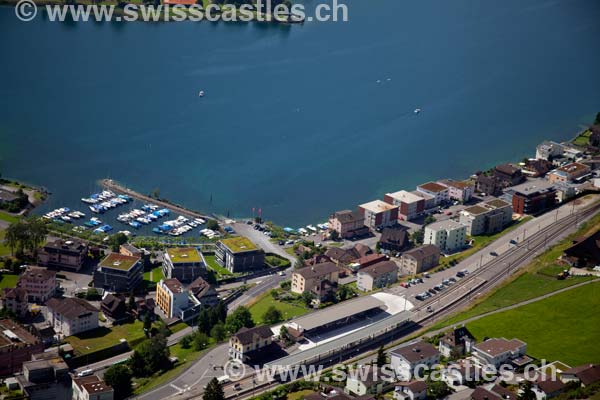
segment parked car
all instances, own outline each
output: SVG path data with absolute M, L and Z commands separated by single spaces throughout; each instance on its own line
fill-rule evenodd
M 435 289 L 434 291 L 434 288 L 430 288 L 429 290 L 428 288 L 428 292 L 431 294 L 435 294 L 437 293 Z

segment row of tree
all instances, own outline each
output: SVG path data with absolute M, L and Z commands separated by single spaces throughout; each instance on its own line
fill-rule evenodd
M 45 222 L 40 218 L 34 217 L 30 217 L 18 221 L 11 224 L 6 230 L 4 241 L 5 243 L 11 250 L 11 255 L 22 255 L 28 252 L 32 254 L 35 254 L 38 248 L 45 242 L 45 238 L 48 232 L 48 229 Z

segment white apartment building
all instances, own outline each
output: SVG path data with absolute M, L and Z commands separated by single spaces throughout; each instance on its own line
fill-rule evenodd
M 427 225 L 425 228 L 424 239 L 424 244 L 431 244 L 437 246 L 443 253 L 451 253 L 465 247 L 466 243 L 466 238 L 467 226 L 453 220 L 446 220 Z

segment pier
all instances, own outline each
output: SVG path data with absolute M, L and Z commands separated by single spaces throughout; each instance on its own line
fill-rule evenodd
M 166 208 L 187 217 L 219 220 L 216 217 L 207 215 L 191 210 L 179 205 L 171 203 L 170 201 L 163 199 L 157 199 L 140 193 L 126 187 L 111 179 L 102 179 L 100 182 L 101 186 L 116 193 L 126 194 L 127 195 L 143 202 L 155 204 L 161 207 Z

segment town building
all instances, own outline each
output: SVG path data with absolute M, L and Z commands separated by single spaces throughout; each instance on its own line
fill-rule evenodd
M 104 316 L 109 319 L 114 323 L 118 323 L 129 319 L 129 316 L 127 312 L 127 306 L 125 298 L 121 296 L 115 295 L 111 293 L 106 293 L 101 303 L 101 310 Z
M 355 211 L 347 210 L 344 210 L 333 213 L 329 218 L 329 230 L 337 232 L 340 238 L 349 239 L 356 237 L 361 237 L 369 234 L 370 230 L 364 223 L 364 217 L 362 213 L 357 210 Z
M 327 249 L 324 255 L 329 258 L 329 260 L 341 266 L 350 264 L 355 262 L 359 259 L 367 255 L 372 253 L 372 250 L 367 246 L 361 243 L 356 243 L 353 247 L 349 248 L 345 248 L 331 247 Z
M 591 168 L 587 165 L 578 162 L 574 162 L 560 167 L 548 173 L 548 178 L 549 182 L 554 183 L 566 183 L 580 181 L 591 174 Z
M 421 341 L 398 349 L 393 350 L 390 352 L 391 366 L 397 374 L 400 379 L 408 381 L 415 375 L 415 371 L 417 367 L 421 368 L 430 368 L 434 365 L 439 363 L 440 358 L 440 354 L 434 346 L 426 342 Z
M 405 382 L 400 382 L 395 388 L 393 395 L 394 400 L 425 400 L 427 397 L 427 383 L 422 380 L 415 380 L 411 381 Z
M 168 318 L 178 318 L 185 322 L 196 319 L 203 307 L 208 307 L 216 305 L 219 300 L 217 293 L 213 286 L 206 282 L 203 278 L 199 277 L 186 288 L 175 278 L 162 280 L 157 284 L 156 293 L 156 304 Z
M 561 258 L 572 266 L 582 268 L 593 268 L 600 265 L 600 230 L 585 237 L 577 238 L 570 247 L 565 250 Z
M 144 252 L 136 247 L 129 243 L 125 243 L 119 246 L 119 253 L 126 256 L 142 258 L 144 254 Z
M 565 383 L 574 382 L 578 382 L 584 387 L 600 382 L 600 365 L 596 364 L 586 364 L 571 368 L 570 368 L 560 373 L 560 377 L 561 381 Z
M 467 353 L 470 353 L 475 340 L 474 336 L 470 333 L 466 327 L 462 326 L 454 329 L 447 332 L 440 338 L 438 348 L 439 352 L 445 357 L 449 358 L 456 355 L 461 356 Z
M 436 206 L 442 204 L 450 200 L 448 187 L 439 183 L 433 182 L 427 182 L 427 183 L 417 186 L 416 191 L 420 192 L 434 197 L 434 205 Z
M 365 256 L 358 259 L 353 263 L 348 266 L 355 271 L 384 261 L 388 260 L 388 256 L 384 254 L 373 253 Z
M 562 156 L 564 149 L 562 144 L 551 141 L 544 141 L 536 147 L 536 159 L 542 159 L 550 161 L 555 158 Z
M 448 188 L 448 193 L 449 199 L 458 201 L 462 203 L 468 202 L 472 197 L 475 190 L 475 186 L 473 182 L 469 181 L 456 181 L 448 179 L 436 182 Z
M 555 206 L 557 202 L 557 192 L 555 187 L 550 182 L 537 180 L 536 182 L 527 182 L 515 187 L 511 188 L 507 194 L 512 196 L 512 204 L 514 213 L 522 215 L 525 214 L 539 214 Z
M 38 264 L 42 266 L 50 266 L 77 271 L 79 271 L 83 265 L 88 253 L 88 247 L 85 242 L 68 240 L 57 239 L 46 243 L 42 249 L 38 250 Z
M 426 210 L 430 210 L 436 207 L 436 197 L 432 195 L 416 190 L 409 192 L 423 199 L 424 203 L 424 209 Z
M 402 273 L 409 275 L 415 275 L 426 271 L 438 265 L 440 257 L 440 251 L 438 247 L 434 245 L 423 245 L 423 246 L 404 252 L 401 257 L 400 262 L 401 260 L 400 266 Z
M 32 354 L 40 353 L 44 351 L 44 346 L 40 338 L 31 333 L 15 321 L 8 319 L 2 319 L 0 322 L 0 376 L 7 376 L 12 375 L 22 370 L 23 363 L 31 359 Z
M 482 194 L 496 196 L 502 194 L 503 184 L 500 179 L 494 176 L 489 176 L 481 173 L 476 176 L 476 190 Z
M 472 346 L 472 354 L 474 361 L 483 366 L 489 365 L 498 368 L 503 364 L 508 363 L 515 359 L 525 356 L 527 346 L 526 343 L 518 339 L 514 339 L 508 340 L 504 338 L 492 338 Z
M 409 221 L 417 218 L 422 215 L 425 210 L 425 200 L 416 194 L 403 190 L 393 193 L 389 193 L 384 196 L 384 201 L 387 203 L 398 207 L 398 219 Z
M 459 250 L 465 247 L 466 243 L 466 233 L 467 229 L 465 225 L 453 220 L 447 220 L 443 221 L 435 222 L 425 226 L 424 241 L 425 244 L 432 244 L 438 247 L 443 253 L 451 253 Z
M 51 325 L 56 333 L 65 337 L 74 335 L 83 332 L 98 328 L 99 324 L 99 310 L 85 300 L 78 298 L 65 298 L 61 299 L 55 298 L 51 298 L 46 305 L 46 319 Z
M 504 200 L 498 199 L 495 199 L 480 203 L 465 209 L 460 212 L 459 222 L 466 226 L 466 233 L 471 236 L 493 234 L 501 231 L 512 222 L 512 205 Z
M 409 236 L 407 229 L 400 225 L 398 227 L 394 227 L 384 228 L 381 235 L 379 242 L 379 250 L 385 253 L 389 252 L 394 253 L 398 253 L 403 251 L 407 249 L 410 245 Z
M 248 239 L 244 237 L 232 237 L 217 242 L 215 253 L 217 263 L 233 273 L 249 271 L 262 268 L 264 267 L 265 257 L 264 251 L 258 247 Z
M 497 384 L 489 385 L 488 384 L 488 388 L 481 386 L 476 387 L 469 397 L 470 400 L 517 400 L 517 395 L 509 390 Z
M 229 339 L 229 354 L 232 359 L 239 360 L 243 362 L 248 360 L 254 353 L 270 345 L 272 342 L 273 333 L 269 327 L 265 325 L 261 325 L 253 328 L 249 328 L 243 327 Z
M 143 280 L 143 266 L 140 257 L 129 256 L 118 253 L 109 253 L 98 265 L 94 273 L 94 280 L 93 278 L 94 287 L 101 288 L 114 292 L 133 292 Z
M 23 362 L 23 373 L 15 377 L 19 387 L 28 400 L 72 400 L 71 383 L 71 379 L 69 373 L 69 367 L 58 354 L 46 353 L 32 355 L 31 361 Z
M 398 276 L 398 266 L 393 261 L 387 260 L 375 264 L 361 269 L 357 273 L 357 289 L 363 291 L 371 291 L 378 288 L 382 288 L 394 283 L 397 282 Z
M 13 313 L 18 317 L 22 318 L 26 316 L 29 310 L 28 296 L 26 290 L 17 286 L 16 288 L 3 288 L 2 293 L 0 300 L 0 308 L 4 309 Z
M 374 230 L 379 229 L 397 224 L 398 218 L 398 207 L 380 200 L 376 200 L 359 205 L 359 210 L 364 217 L 365 221 L 365 225 Z
M 520 168 L 511 164 L 503 164 L 496 166 L 493 170 L 493 176 L 503 183 L 505 187 L 518 185 L 523 182 L 525 178 Z
M 376 368 L 372 366 L 361 367 L 362 370 L 357 370 L 354 374 L 349 374 L 346 381 L 345 392 L 351 395 L 357 396 L 374 395 L 383 393 L 384 383 L 382 373 Z
M 337 286 L 340 270 L 333 262 L 324 263 L 298 269 L 293 272 L 292 277 L 291 292 L 299 294 L 309 292 L 316 296 L 317 299 L 322 300 L 326 298 L 330 293 L 334 291 Z
M 547 378 L 545 377 L 541 377 L 533 382 L 531 390 L 536 394 L 536 400 L 545 400 L 553 398 L 557 396 L 567 389 L 567 385 L 558 379 Z
M 168 318 L 176 318 L 180 311 L 188 307 L 188 295 L 180 281 L 176 278 L 169 279 L 163 279 L 158 282 L 156 288 L 156 304 Z
M 553 167 L 553 163 L 544 159 L 528 159 L 522 169 L 523 173 L 533 178 L 542 177 L 546 175 Z
M 96 375 L 89 375 L 91 376 L 73 378 L 72 382 L 73 400 L 113 400 L 114 396 L 114 392 L 113 388 L 109 386 L 101 379 Z
M 44 303 L 55 294 L 57 284 L 56 279 L 56 272 L 43 268 L 32 266 L 28 266 L 20 276 L 18 281 L 17 286 L 26 290 L 28 301 L 32 303 Z
M 168 248 L 164 253 L 163 271 L 164 275 L 167 279 L 178 279 L 180 282 L 189 283 L 198 278 L 206 275 L 206 263 L 201 253 L 196 249 L 192 247 L 179 247 L 175 248 Z M 219 253 L 219 242 L 217 245 L 217 256 Z

